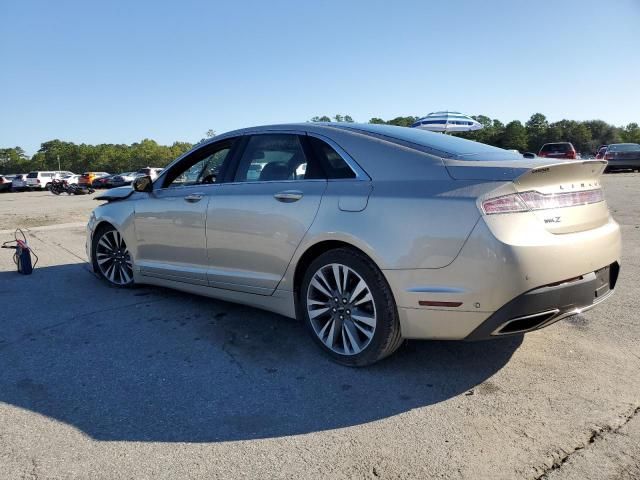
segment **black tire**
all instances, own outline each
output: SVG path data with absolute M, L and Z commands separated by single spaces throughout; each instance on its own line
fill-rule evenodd
M 360 367 L 370 365 L 392 354 L 402 343 L 402 338 L 397 308 L 390 288 L 382 273 L 368 257 L 355 249 L 347 248 L 338 248 L 326 252 L 319 256 L 310 264 L 305 273 L 299 290 L 298 305 L 298 310 L 315 342 L 336 362 L 351 367 Z M 319 336 L 310 318 L 307 299 L 310 291 L 310 285 L 317 272 L 331 264 L 339 264 L 347 267 L 364 281 L 371 295 L 375 309 L 376 322 L 372 337 L 359 353 L 346 354 L 337 352 L 328 347 Z
M 120 288 L 130 288 L 134 286 L 133 275 L 132 260 L 129 254 L 128 257 L 131 268 L 126 270 L 127 274 L 131 277 L 129 281 L 124 281 L 123 273 L 115 272 L 112 280 L 109 275 L 108 264 L 99 264 L 98 257 L 103 255 L 103 251 L 99 251 L 99 244 L 102 238 L 106 236 L 110 244 L 113 243 L 113 238 L 111 235 L 115 234 L 121 238 L 126 251 L 127 249 L 126 244 L 117 229 L 110 225 L 99 226 L 93 236 L 92 245 L 92 263 L 94 272 L 111 287 Z M 114 268 L 122 266 L 122 262 L 119 262 Z

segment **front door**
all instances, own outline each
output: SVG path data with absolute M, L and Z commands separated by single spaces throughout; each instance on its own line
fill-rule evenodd
M 209 284 L 216 287 L 267 295 L 273 292 L 282 278 L 295 251 L 314 219 L 327 184 L 321 169 L 312 159 L 308 162 L 299 136 L 294 134 L 270 133 L 253 135 L 248 140 L 232 182 L 223 184 L 209 202 L 207 217 L 207 247 L 210 266 L 208 273 Z
M 233 141 L 224 141 L 220 144 L 208 145 L 195 151 L 173 166 L 154 183 L 154 190 L 146 198 L 136 201 L 135 210 L 135 229 L 137 241 L 135 264 L 143 275 L 160 277 L 184 282 L 206 285 L 208 262 L 206 243 L 206 228 L 207 208 L 211 198 L 221 186 L 216 181 L 233 145 Z

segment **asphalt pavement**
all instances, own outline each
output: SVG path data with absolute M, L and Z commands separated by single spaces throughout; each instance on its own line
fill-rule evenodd
M 393 356 L 367 369 L 352 369 L 331 363 L 315 346 L 299 322 L 251 308 L 153 287 L 125 290 L 110 288 L 94 276 L 85 260 L 84 222 L 96 202 L 89 197 L 55 197 L 47 192 L 0 194 L 0 241 L 10 240 L 14 227 L 26 227 L 40 262 L 32 276 L 17 275 L 8 250 L 0 252 L 0 478 L 77 479 L 275 478 L 568 478 L 640 478 L 640 174 L 605 175 L 603 182 L 610 208 L 623 229 L 622 272 L 613 298 L 587 313 L 524 336 L 486 342 L 408 342 Z

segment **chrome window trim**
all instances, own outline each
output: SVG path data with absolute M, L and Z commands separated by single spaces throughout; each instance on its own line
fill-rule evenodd
M 327 182 L 328 180 L 323 178 L 324 179 L 298 179 L 276 180 L 269 180 L 241 181 L 237 181 L 221 183 L 218 185 L 247 185 L 262 184 L 285 183 L 294 183 L 303 182 L 307 183 L 314 182 Z
M 199 187 L 200 188 L 206 188 L 223 185 L 223 183 L 214 183 L 208 184 L 202 184 L 184 185 L 172 187 L 166 187 L 155 189 L 154 188 L 153 193 L 159 192 L 174 191 L 178 191 L 183 189 Z
M 345 179 L 328 179 L 328 181 L 371 181 L 370 177 L 348 153 L 333 140 L 323 135 L 312 132 L 306 132 L 307 136 L 316 138 L 328 144 L 336 151 L 355 174 L 355 178 Z

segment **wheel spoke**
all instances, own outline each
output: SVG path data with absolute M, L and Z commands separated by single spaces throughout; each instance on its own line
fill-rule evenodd
M 311 299 L 307 301 L 308 305 L 314 305 L 327 306 L 327 302 L 320 301 Z
M 359 322 L 361 322 L 369 326 L 370 327 L 375 328 L 376 322 L 376 321 L 375 317 L 370 316 L 359 313 L 356 313 L 352 312 L 351 317 L 353 319 Z
M 350 354 L 349 345 L 345 336 L 345 324 L 343 323 L 342 331 L 341 333 L 344 351 L 345 354 Z
M 332 297 L 331 293 L 328 292 L 320 283 L 317 279 L 315 276 L 311 283 L 315 288 L 327 297 Z
M 353 322 L 353 325 L 367 337 L 367 339 L 371 339 L 373 335 L 374 331 L 375 330 L 368 330 L 366 329 L 358 323 L 357 322 Z
M 362 304 L 373 300 L 370 292 L 366 292 L 368 293 L 361 299 L 354 303 L 354 306 L 357 306 Z
M 356 354 L 360 352 L 361 348 L 360 344 L 357 339 L 358 338 L 358 334 L 353 325 L 353 322 L 344 322 L 344 331 L 346 332 L 352 351 Z
M 112 257 L 105 254 L 98 254 L 97 257 L 97 261 L 100 266 L 108 261 L 112 261 L 113 260 Z
M 123 265 L 121 265 L 120 268 L 120 274 L 121 278 L 123 281 L 123 283 L 128 283 L 131 279 L 127 271 L 127 268 Z
M 343 279 L 342 292 L 345 292 L 347 288 L 347 283 L 349 274 L 349 270 L 348 267 L 344 266 L 342 266 L 343 275 Z
M 358 298 L 359 295 L 367 288 L 366 284 L 363 279 L 359 279 L 359 281 L 351 295 L 350 300 L 353 301 Z
M 336 325 L 336 321 L 337 320 L 333 319 L 330 322 L 330 327 L 325 343 L 329 348 L 333 348 L 334 342 L 335 329 Z
M 115 268 L 115 264 L 116 263 L 112 262 L 107 271 L 107 275 L 111 281 L 115 283 L 115 272 L 114 274 Z
M 321 270 L 319 270 L 316 275 L 316 277 L 320 279 L 322 281 L 322 285 L 327 289 L 325 290 L 329 292 L 332 290 L 330 285 Z M 328 295 L 331 296 L 331 294 Z
M 340 269 L 339 265 L 333 263 L 332 268 L 332 269 L 336 286 L 337 289 L 340 294 L 344 293 L 343 292 L 343 287 L 340 280 Z
M 99 242 L 99 246 L 101 246 L 109 252 L 111 252 L 115 249 L 110 245 L 109 241 L 106 236 L 104 236 L 102 237 Z
M 329 307 L 324 307 L 326 308 L 321 308 L 314 310 L 309 311 L 310 318 L 314 319 L 320 315 L 329 311 Z

